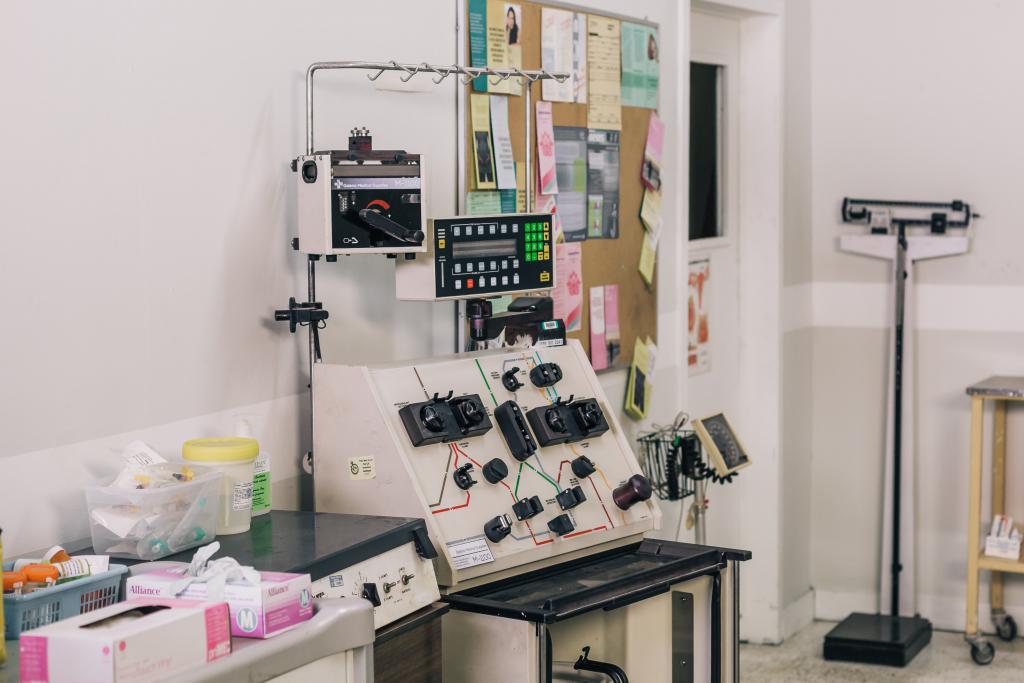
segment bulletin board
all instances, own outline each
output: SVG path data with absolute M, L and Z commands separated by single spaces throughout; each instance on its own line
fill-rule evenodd
M 621 339 L 620 353 L 611 368 L 623 368 L 631 365 L 635 339 L 657 341 L 657 298 L 656 283 L 648 286 L 639 273 L 638 266 L 645 235 L 639 212 L 645 191 L 640 174 L 652 109 L 622 106 L 620 154 L 619 237 L 614 239 L 588 239 L 582 242 L 583 311 L 580 329 L 567 335 L 579 340 L 587 350 L 590 346 L 590 319 L 589 290 L 594 286 L 618 285 L 618 315 Z M 522 25 L 520 29 L 523 69 L 541 69 L 541 8 L 545 4 L 522 1 Z M 524 135 L 525 96 L 509 96 L 509 127 L 516 163 L 525 162 Z M 587 127 L 587 103 L 552 102 L 553 126 Z M 474 159 L 470 107 L 466 105 L 466 158 L 464 163 L 466 187 L 470 190 L 476 189 L 473 178 Z M 531 157 L 535 167 L 537 158 L 535 112 L 532 119 L 533 136 Z M 534 106 L 542 99 L 540 82 L 534 82 L 531 93 Z M 466 55 L 470 53 L 468 30 L 466 36 Z M 466 95 L 473 93 L 472 85 L 466 85 Z M 651 25 L 648 21 L 636 19 L 635 23 Z M 567 5 L 551 5 L 557 9 L 567 9 Z M 576 11 L 602 16 L 581 8 Z M 538 172 L 534 167 L 534 184 Z

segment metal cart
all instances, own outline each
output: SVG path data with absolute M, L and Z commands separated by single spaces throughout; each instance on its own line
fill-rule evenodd
M 983 419 L 986 400 L 992 402 L 993 412 L 991 512 L 993 516 L 1003 514 L 1005 509 L 1005 471 L 1007 402 L 1012 401 L 1024 401 L 1024 377 L 994 376 L 968 387 L 966 391 L 972 400 L 971 421 L 970 466 L 968 516 L 968 572 L 965 637 L 970 646 L 971 657 L 978 665 L 987 665 L 993 661 L 995 649 L 991 641 L 978 631 L 979 573 L 984 570 L 991 571 L 991 615 L 998 637 L 1006 642 L 1017 638 L 1018 628 L 1012 616 L 1006 614 L 1003 605 L 1003 573 L 1024 573 L 1024 561 L 1002 559 L 985 556 L 982 550 L 982 513 L 981 508 L 984 428 Z

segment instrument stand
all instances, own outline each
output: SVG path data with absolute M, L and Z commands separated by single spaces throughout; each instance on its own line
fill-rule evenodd
M 868 200 L 847 200 L 844 204 L 844 217 L 848 222 L 871 221 L 872 234 L 848 234 L 840 236 L 839 249 L 845 252 L 889 260 L 893 262 L 893 330 L 889 364 L 890 370 L 886 438 L 885 494 L 883 520 L 881 582 L 878 614 L 852 613 L 825 636 L 824 659 L 904 666 L 931 641 L 932 623 L 917 613 L 915 586 L 914 492 L 913 317 L 913 264 L 917 261 L 967 253 L 969 244 L 967 234 L 946 234 L 946 227 L 967 227 L 972 215 L 968 206 L 959 201 L 946 205 L 905 202 L 876 202 Z M 963 224 L 948 221 L 944 214 L 932 214 L 928 222 L 892 217 L 885 211 L 883 228 L 866 209 L 861 212 L 849 211 L 849 201 L 917 209 L 942 208 L 965 211 Z M 908 235 L 907 226 L 931 225 L 931 234 Z

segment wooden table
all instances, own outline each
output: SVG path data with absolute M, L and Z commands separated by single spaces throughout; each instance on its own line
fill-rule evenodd
M 972 398 L 968 522 L 968 570 L 965 636 L 971 646 L 971 656 L 977 664 L 989 664 L 994 656 L 994 646 L 978 632 L 979 583 L 981 570 L 991 571 L 991 601 L 992 619 L 996 626 L 998 635 L 1005 640 L 1013 640 L 1017 634 L 1017 626 L 1013 618 L 1005 613 L 1003 605 L 1003 573 L 1024 573 L 1024 561 L 988 557 L 983 554 L 981 539 L 982 517 L 981 509 L 984 426 L 983 422 L 985 402 L 990 400 L 993 405 L 992 478 L 991 516 L 1003 514 L 1005 510 L 1005 472 L 1007 403 L 1011 401 L 1024 401 L 1024 377 L 994 376 L 967 388 L 966 393 Z

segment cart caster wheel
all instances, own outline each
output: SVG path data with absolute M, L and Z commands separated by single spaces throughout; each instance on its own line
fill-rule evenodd
M 1012 642 L 1017 638 L 1018 632 L 1018 627 L 1013 617 L 1007 616 L 996 625 L 997 636 L 1003 641 Z
M 976 664 L 984 666 L 989 664 L 993 661 L 995 654 L 994 646 L 991 643 L 985 642 L 979 645 L 971 643 L 971 658 Z

